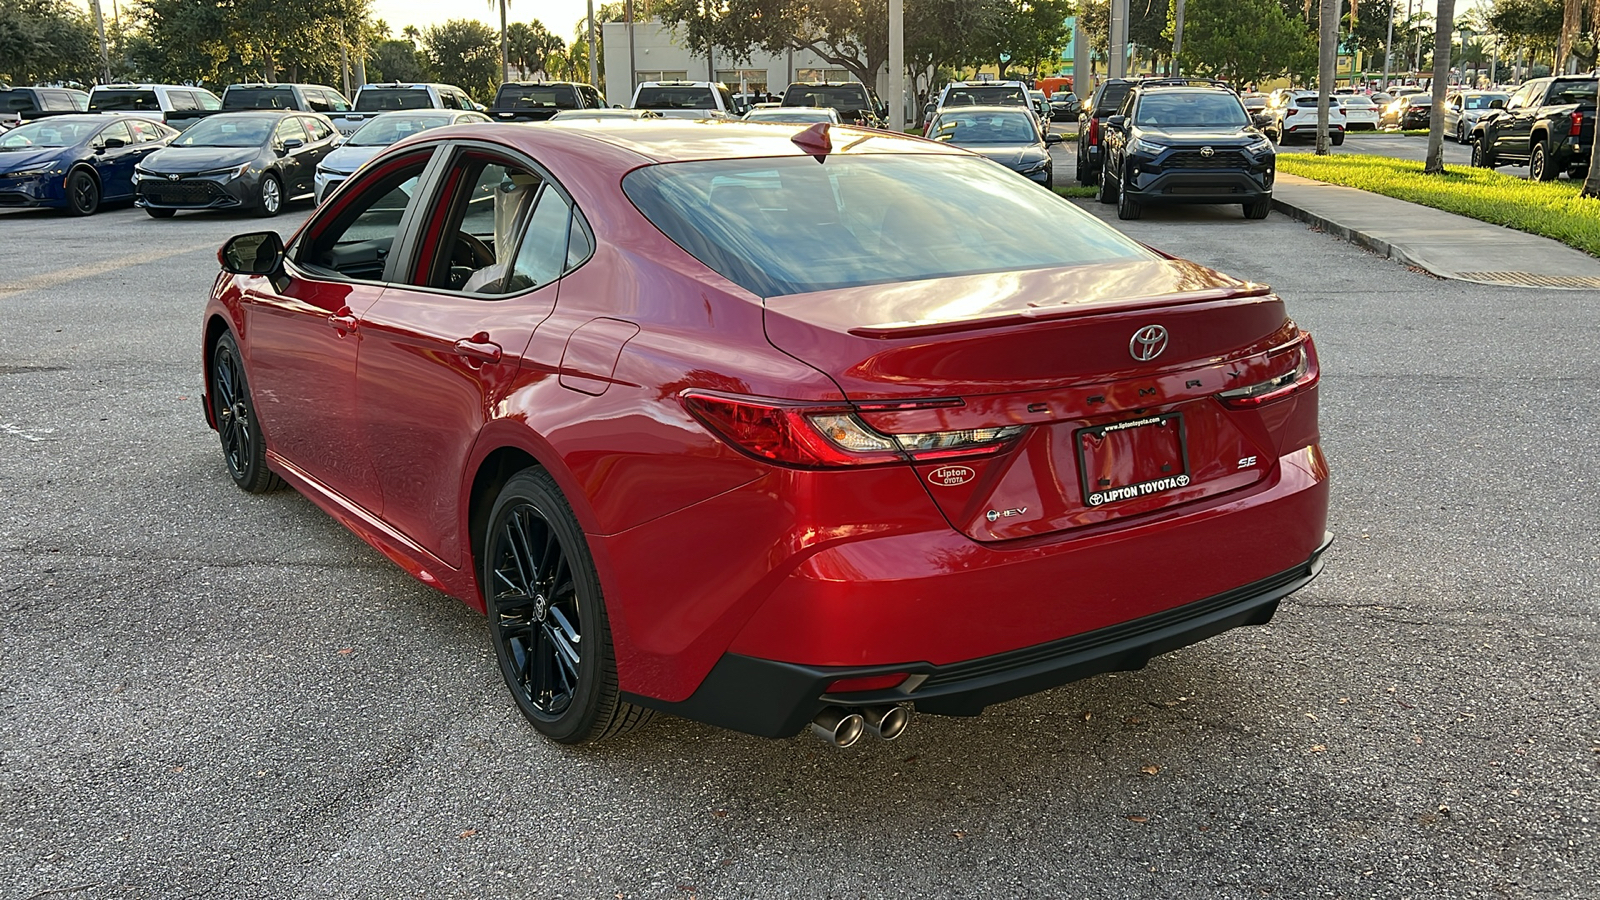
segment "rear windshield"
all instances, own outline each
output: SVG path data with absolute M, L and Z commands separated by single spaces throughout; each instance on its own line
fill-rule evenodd
M 644 86 L 639 89 L 633 108 L 645 109 L 717 109 L 717 104 L 710 87 L 683 86 L 677 87 L 658 87 Z
M 495 102 L 495 107 L 509 109 L 575 109 L 580 107 L 576 90 L 572 86 L 562 85 L 514 85 L 508 84 L 501 87 Z
M 1490 108 L 1492 102 L 1498 100 L 1503 104 L 1510 98 L 1506 94 L 1489 94 L 1487 95 L 1468 95 L 1464 98 L 1465 108 L 1473 110 Z
M 267 109 L 297 109 L 294 91 L 288 87 L 274 88 L 230 88 L 225 92 L 222 108 L 226 110 Z
M 1249 124 L 1249 118 L 1239 100 L 1232 95 L 1207 92 L 1150 93 L 1140 99 L 1134 112 L 1134 124 L 1163 128 L 1221 128 L 1242 127 Z
M 450 124 L 452 118 L 449 114 L 437 115 L 399 115 L 379 117 L 369 120 L 352 134 L 347 143 L 351 146 L 387 146 L 413 134 L 433 128 Z
M 1561 82 L 1556 82 L 1551 97 L 1560 102 L 1593 104 L 1596 99 L 1598 82 L 1594 79 L 1586 79 L 1581 81 Z
M 1100 115 L 1109 113 L 1119 108 L 1126 95 L 1131 89 L 1131 85 L 1126 83 L 1106 84 L 1095 108 L 1095 114 Z
M 863 87 L 856 85 L 842 85 L 840 86 L 810 86 L 790 88 L 784 96 L 783 105 L 788 106 L 831 107 L 842 112 L 852 112 L 869 109 L 870 103 Z
M 150 90 L 100 90 L 93 93 L 88 107 L 90 111 L 142 111 L 161 112 L 161 107 L 157 94 Z
M 1021 112 L 963 112 L 958 109 L 940 112 L 928 135 L 931 139 L 953 143 L 959 146 L 983 144 L 1018 144 L 1039 143 L 1041 139 L 1030 116 Z
M 1012 105 L 1028 107 L 1030 103 L 1023 89 L 1016 87 L 976 87 L 954 87 L 950 89 L 945 100 L 945 105 L 983 105 L 987 106 L 1002 105 Z
M 426 88 L 416 88 L 380 89 L 364 88 L 359 92 L 354 109 L 359 112 L 371 112 L 404 109 L 424 109 L 433 108 L 435 104 Z
M 984 159 L 965 155 L 883 155 L 829 156 L 823 166 L 810 157 L 728 159 L 653 165 L 636 170 L 623 179 L 623 190 L 646 217 L 691 255 L 750 292 L 765 297 L 857 286 L 989 272 L 1051 268 L 1117 260 L 1155 258 L 1147 250 L 1061 198 Z M 1017 239 L 1018 235 L 1057 235 L 1049 241 Z M 974 223 L 1005 222 L 1006 228 L 972 227 Z
M 0 91 L 0 112 L 34 111 L 36 109 L 34 97 L 31 92 L 16 90 Z

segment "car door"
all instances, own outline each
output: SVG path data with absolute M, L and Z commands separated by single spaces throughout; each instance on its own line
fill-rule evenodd
M 1547 78 L 1528 83 L 1516 94 L 1523 101 L 1506 117 L 1498 130 L 1496 146 L 1504 155 L 1526 156 L 1535 118 L 1543 105 L 1544 96 L 1550 82 Z
M 308 184 L 318 165 L 334 148 L 334 138 L 337 133 L 330 123 L 320 118 L 312 116 L 301 117 L 301 123 L 308 135 L 308 143 L 299 161 L 310 174 Z
M 420 243 L 436 248 L 430 256 L 418 255 L 410 288 L 389 290 L 361 316 L 362 349 L 358 369 L 359 413 L 369 456 L 379 461 L 377 475 L 383 491 L 383 519 L 447 565 L 459 568 L 470 564 L 470 548 L 464 544 L 462 508 L 463 473 L 478 434 L 499 402 L 508 395 L 533 332 L 553 311 L 566 261 L 573 206 L 565 193 L 536 167 L 510 154 L 472 146 L 457 148 L 443 179 L 453 187 L 428 203 L 433 213 Z
M 91 142 L 91 164 L 99 177 L 102 199 L 125 197 L 133 193 L 132 182 L 134 165 L 143 155 L 127 122 L 115 121 L 101 130 Z
M 304 159 L 310 151 L 310 138 L 297 116 L 285 116 L 275 128 L 272 140 L 273 149 L 280 157 L 278 169 L 283 182 L 285 198 L 291 199 L 309 191 L 314 165 L 307 167 Z
M 338 201 L 319 209 L 287 251 L 283 277 L 252 279 L 244 292 L 242 304 L 250 380 L 259 419 L 271 449 L 295 469 L 353 503 L 376 514 L 381 507 L 381 494 L 371 460 L 367 456 L 356 413 L 356 365 L 361 342 L 356 319 L 381 296 L 399 263 L 391 251 L 401 245 L 417 214 L 420 184 L 431 156 L 430 148 L 379 163 L 343 191 Z

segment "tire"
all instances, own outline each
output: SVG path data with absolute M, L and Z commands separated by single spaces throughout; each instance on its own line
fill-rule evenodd
M 145 211 L 150 217 L 160 219 L 172 218 L 175 214 L 176 210 L 168 208 L 163 208 L 145 207 Z
M 1087 161 L 1088 154 L 1087 149 L 1081 141 L 1079 147 L 1079 160 L 1078 165 L 1080 169 L 1079 181 L 1082 186 L 1091 187 L 1099 185 L 1100 181 L 1100 173 L 1098 168 L 1091 166 Z
M 269 173 L 263 175 L 258 186 L 257 205 L 255 209 L 255 214 L 260 217 L 272 217 L 278 215 L 282 208 L 284 201 L 282 184 L 275 175 Z
M 1083 154 L 1080 146 L 1074 154 L 1075 158 L 1074 177 L 1079 184 L 1083 186 L 1087 186 L 1085 167 L 1083 161 Z
M 1471 166 L 1481 168 L 1494 168 L 1496 164 L 1496 159 L 1493 153 L 1485 145 L 1487 138 L 1486 133 L 1475 133 L 1472 143 Z
M 1142 216 L 1143 204 L 1130 196 L 1126 190 L 1119 190 L 1117 201 L 1117 215 L 1120 220 L 1137 220 Z
M 1043 186 L 1048 190 L 1054 190 L 1053 171 L 1046 175 L 1047 176 Z
M 239 488 L 249 493 L 265 493 L 283 486 L 282 480 L 268 469 L 265 463 L 265 441 L 255 412 L 237 343 L 231 333 L 226 332 L 213 344 L 207 381 L 213 418 L 216 423 L 229 475 Z
M 1458 144 L 1468 144 L 1468 138 L 1465 129 L 1465 125 L 1464 121 L 1459 121 L 1456 130 L 1455 139 Z
M 620 699 L 614 655 L 600 583 L 581 528 L 553 479 L 545 470 L 533 468 L 515 474 L 500 491 L 489 514 L 481 571 L 490 635 L 503 678 L 520 711 L 541 734 L 563 745 L 590 743 L 634 730 L 649 721 L 653 712 Z
M 85 168 L 78 168 L 69 173 L 65 181 L 65 191 L 68 211 L 75 216 L 89 216 L 98 211 L 101 199 L 100 185 L 92 173 Z
M 1529 164 L 1529 180 L 1546 181 L 1554 181 L 1560 172 L 1551 163 L 1549 156 L 1548 145 L 1546 141 L 1538 141 L 1533 147 Z
M 1329 141 L 1334 146 L 1340 146 L 1344 143 L 1345 137 L 1344 132 L 1339 132 L 1334 134 L 1330 134 Z
M 1246 219 L 1257 220 L 1266 219 L 1273 207 L 1271 196 L 1243 203 L 1243 211 Z
M 1103 204 L 1109 205 L 1117 203 L 1118 195 L 1118 187 L 1113 185 L 1103 166 L 1097 182 L 1098 190 L 1096 196 L 1097 201 Z

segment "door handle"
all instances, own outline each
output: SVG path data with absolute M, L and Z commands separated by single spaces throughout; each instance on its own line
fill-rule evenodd
M 502 348 L 497 344 L 489 340 L 487 333 L 481 332 L 469 339 L 462 339 L 455 342 L 454 347 L 457 354 L 471 363 L 475 362 L 479 364 L 498 364 L 502 358 Z
M 335 314 L 330 316 L 328 321 L 342 336 L 357 329 L 357 320 L 348 307 L 343 307 Z

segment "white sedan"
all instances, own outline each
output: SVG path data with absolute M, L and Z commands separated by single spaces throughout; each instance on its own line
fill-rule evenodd
M 1360 94 L 1340 97 L 1340 106 L 1345 117 L 1347 130 L 1377 130 L 1380 110 L 1378 105 L 1368 96 Z

